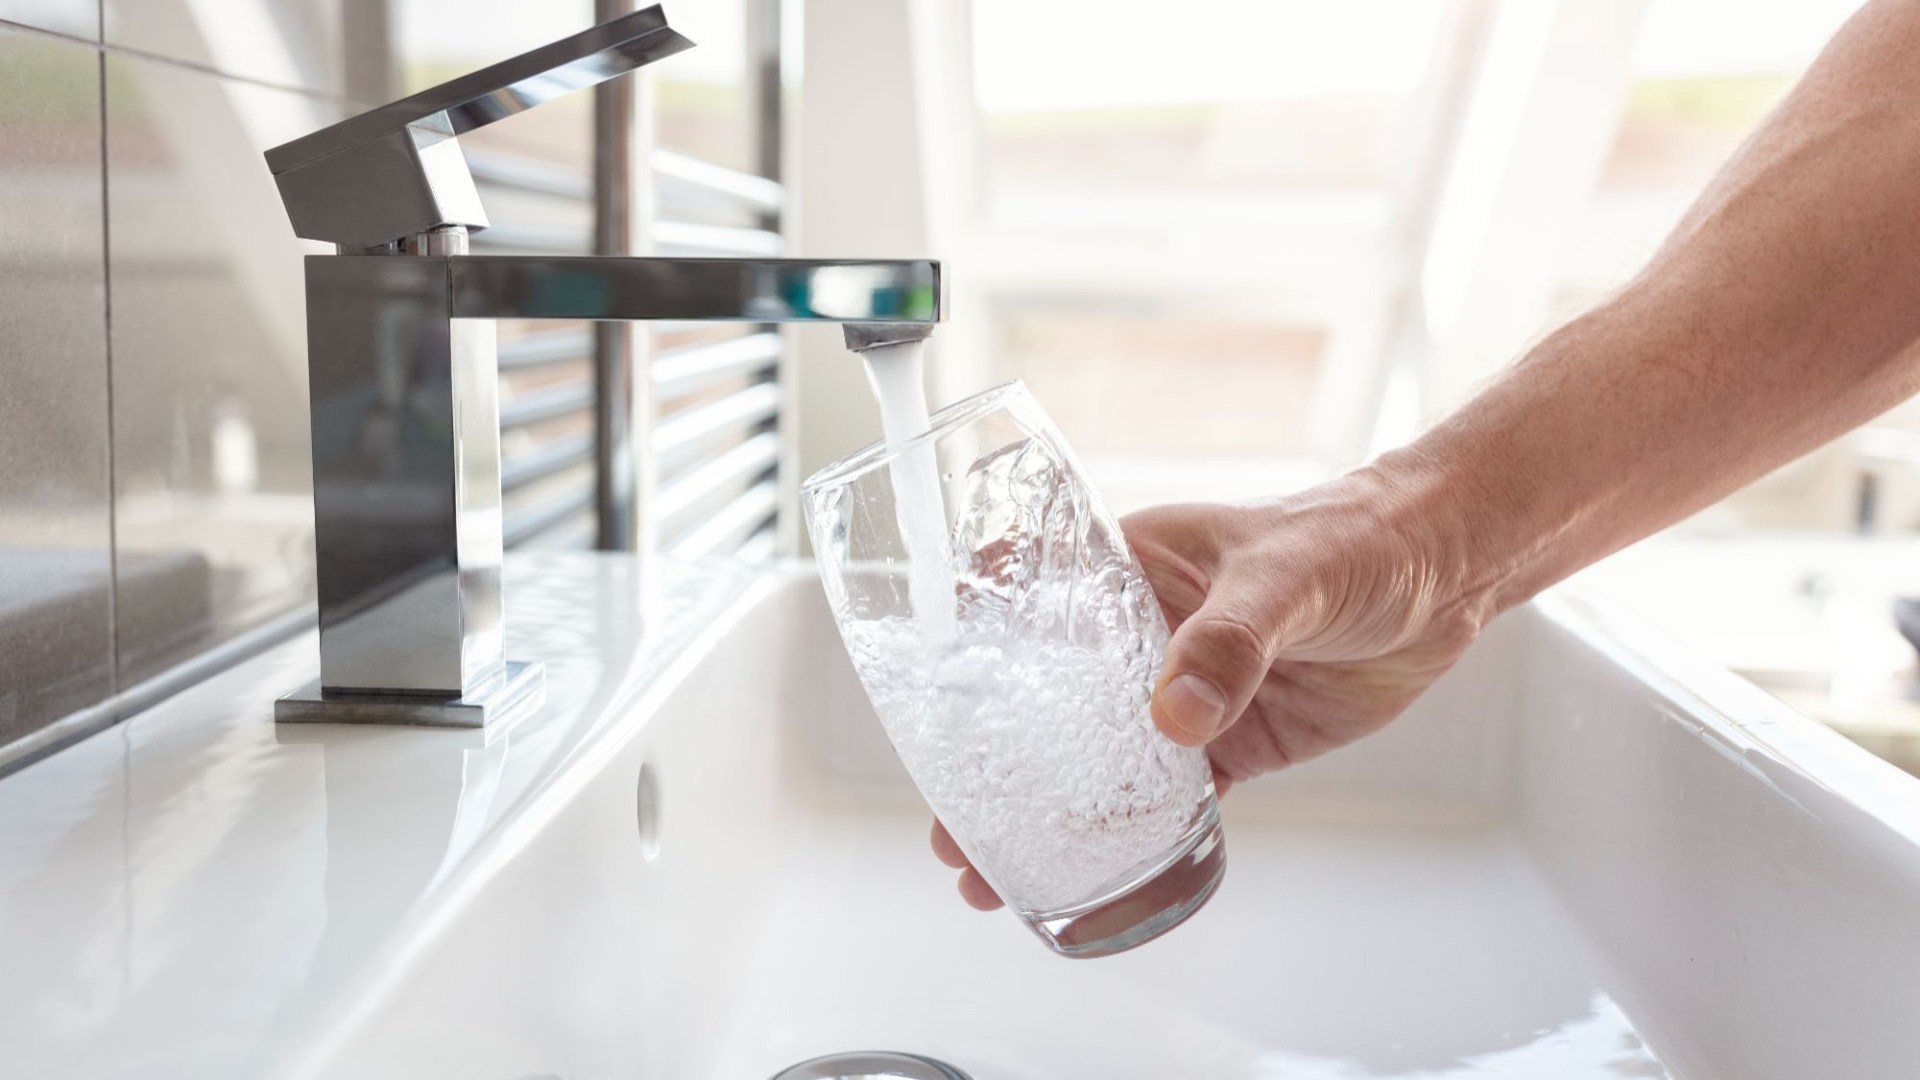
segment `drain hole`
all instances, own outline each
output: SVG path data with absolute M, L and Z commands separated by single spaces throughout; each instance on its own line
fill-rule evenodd
M 903 1053 L 870 1051 L 830 1055 L 800 1063 L 776 1075 L 772 1080 L 971 1080 L 968 1074 L 950 1065 L 928 1057 Z
M 658 785 L 651 763 L 643 763 L 639 771 L 636 794 L 638 836 L 643 859 L 652 860 L 660 853 L 660 799 Z

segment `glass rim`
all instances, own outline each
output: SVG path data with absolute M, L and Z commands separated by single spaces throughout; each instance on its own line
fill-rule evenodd
M 1010 400 L 1029 397 L 1023 380 L 1013 379 L 942 407 L 931 416 L 929 430 L 895 447 L 889 447 L 883 437 L 823 467 L 805 480 L 800 487 L 803 495 L 850 483 L 871 472 L 894 461 L 902 454 L 925 443 L 935 442 L 962 426 L 1003 407 Z

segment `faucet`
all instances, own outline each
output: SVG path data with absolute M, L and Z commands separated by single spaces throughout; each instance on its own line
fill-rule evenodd
M 305 258 L 321 677 L 276 703 L 277 720 L 480 727 L 536 696 L 544 679 L 538 661 L 507 661 L 503 655 L 501 456 L 494 319 L 687 320 L 885 324 L 878 336 L 926 335 L 945 313 L 940 267 L 937 261 L 518 256 L 468 254 L 468 235 L 489 225 L 457 136 L 692 47 L 655 5 L 276 146 L 265 155 L 296 235 L 336 245 L 337 253 Z

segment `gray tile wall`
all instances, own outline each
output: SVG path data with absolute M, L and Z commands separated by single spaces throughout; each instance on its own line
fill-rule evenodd
M 12 740 L 104 696 L 112 687 L 110 490 L 101 163 L 100 57 L 90 45 L 0 25 L 0 232 L 0 745 Z
M 104 41 L 110 45 L 221 73 L 280 86 L 332 94 L 346 94 L 343 8 L 368 6 L 361 0 L 220 0 L 220 18 L 205 17 L 213 7 L 184 0 L 102 0 Z
M 294 239 L 261 156 L 264 149 L 341 118 L 343 109 L 327 100 L 231 79 L 144 57 L 106 57 L 107 158 L 116 538 L 120 564 L 116 620 L 120 680 L 134 683 L 278 614 L 313 593 L 312 544 L 302 255 L 323 249 Z
M 99 12 L 101 0 L 0 0 L 0 22 L 10 22 L 29 27 L 80 37 L 91 41 L 98 39 L 100 28 Z
M 151 0 L 0 0 L 0 773 L 28 742 L 18 741 L 240 633 L 311 602 L 313 572 L 301 254 L 313 249 L 292 237 L 261 154 L 267 148 L 415 85 L 503 57 L 515 45 L 565 33 L 591 22 L 592 0 Z M 481 146 L 583 166 L 588 159 L 587 98 L 491 128 Z

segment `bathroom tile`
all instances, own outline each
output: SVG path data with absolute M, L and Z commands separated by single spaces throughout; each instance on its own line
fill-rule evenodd
M 121 680 L 128 685 L 306 601 L 314 594 L 302 256 L 321 248 L 294 239 L 261 154 L 266 148 L 339 118 L 336 106 L 313 98 L 141 58 L 110 56 L 107 61 L 108 208 L 110 228 L 116 511 L 119 566 L 116 624 Z
M 104 0 L 104 37 L 108 44 L 176 60 L 239 77 L 330 94 L 347 94 L 344 40 L 346 9 L 367 9 L 370 5 L 352 0 Z
M 11 22 L 34 28 L 95 40 L 99 37 L 99 0 L 0 0 L 0 22 Z
M 98 54 L 88 45 L 0 27 L 0 212 L 0 746 L 112 693 L 107 365 L 104 319 Z

